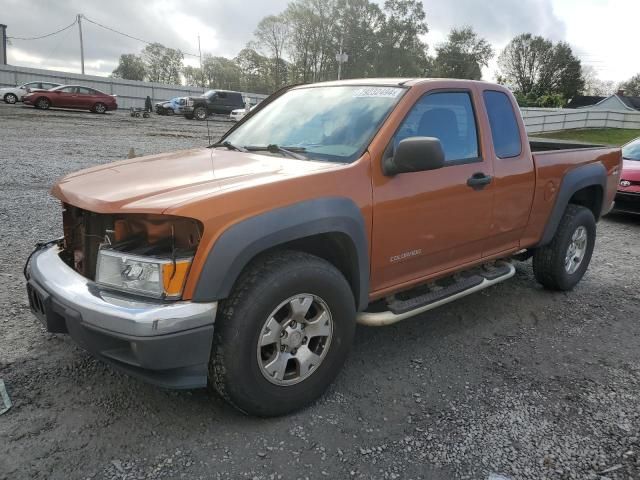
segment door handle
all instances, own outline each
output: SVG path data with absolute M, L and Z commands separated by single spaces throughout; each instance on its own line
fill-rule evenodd
M 467 181 L 467 185 L 475 190 L 481 189 L 492 182 L 492 178 L 490 175 L 487 175 L 482 172 L 477 172 L 472 175 Z

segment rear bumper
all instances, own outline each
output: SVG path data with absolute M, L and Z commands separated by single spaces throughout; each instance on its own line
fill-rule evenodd
M 166 303 L 139 300 L 99 290 L 96 285 L 67 266 L 59 257 L 59 247 L 55 245 L 35 252 L 27 268 L 27 290 L 31 309 L 51 333 L 68 333 L 81 347 L 125 372 L 151 383 L 168 388 L 194 388 L 206 386 L 217 303 L 172 302 Z

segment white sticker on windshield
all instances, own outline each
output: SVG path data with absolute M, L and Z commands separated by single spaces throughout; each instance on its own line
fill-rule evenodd
M 353 97 L 371 97 L 394 98 L 398 96 L 403 89 L 391 87 L 364 87 L 358 89 L 354 91 Z

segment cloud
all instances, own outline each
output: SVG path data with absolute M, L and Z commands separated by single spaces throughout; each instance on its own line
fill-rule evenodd
M 2 0 L 2 12 L 20 12 L 6 17 L 9 36 L 35 36 L 50 32 L 70 24 L 79 12 L 89 19 L 137 37 L 192 53 L 198 53 L 197 37 L 200 33 L 203 53 L 233 57 L 250 41 L 256 25 L 265 15 L 281 13 L 286 7 L 289 0 L 68 0 L 61 2 L 46 0 Z M 514 35 L 527 32 L 555 40 L 568 40 L 586 63 L 595 65 L 602 78 L 621 80 L 634 74 L 633 56 L 630 50 L 637 42 L 637 30 L 632 23 L 640 14 L 640 0 L 616 0 L 620 4 L 614 8 L 605 0 L 423 0 L 430 32 L 425 38 L 433 55 L 435 46 L 443 41 L 451 28 L 468 25 L 493 44 L 497 55 Z M 9 62 L 19 65 L 79 71 L 79 48 L 78 31 L 76 26 L 60 34 L 42 40 L 26 41 L 14 40 L 8 50 Z M 83 20 L 86 67 L 93 73 L 107 75 L 114 69 L 121 53 L 140 53 L 145 44 L 110 32 Z M 496 67 L 495 57 L 489 68 L 485 70 L 485 78 L 493 78 Z M 197 58 L 185 57 L 187 63 L 197 66 Z M 385 0 L 373 0 L 382 6 Z

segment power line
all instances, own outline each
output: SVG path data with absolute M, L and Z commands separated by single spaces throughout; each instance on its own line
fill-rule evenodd
M 154 43 L 125 33 L 104 25 L 92 20 L 85 16 L 82 16 L 85 20 L 98 26 L 102 28 L 118 34 L 137 41 L 150 45 Z M 196 57 L 199 57 L 199 55 L 186 52 L 181 52 L 185 55 Z
M 10 36 L 6 37 L 9 39 L 18 40 L 26 40 L 24 41 L 32 40 L 36 40 L 46 38 L 55 35 L 64 31 L 74 26 L 77 22 L 77 20 L 74 20 L 74 22 L 67 26 L 61 29 L 51 33 L 40 36 L 34 37 L 18 37 Z

